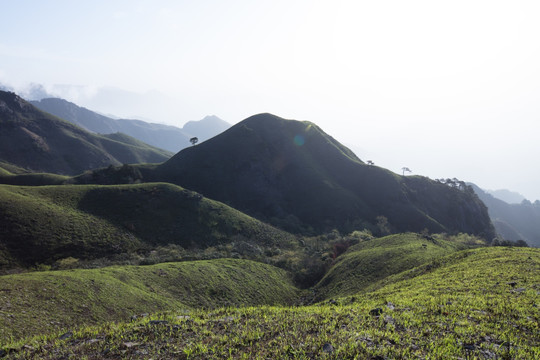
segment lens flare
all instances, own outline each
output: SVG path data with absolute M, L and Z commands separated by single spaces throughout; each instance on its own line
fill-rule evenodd
M 296 135 L 294 138 L 294 142 L 297 146 L 301 146 L 304 145 L 305 141 L 304 137 L 301 135 Z

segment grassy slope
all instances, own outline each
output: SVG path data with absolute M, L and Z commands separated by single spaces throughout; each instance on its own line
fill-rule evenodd
M 0 160 L 0 173 L 1 175 L 5 175 L 22 174 L 28 172 L 28 171 L 22 168 L 12 164 L 11 163 Z
M 44 185 L 60 185 L 70 181 L 71 177 L 47 173 L 30 173 L 24 169 L 6 162 L 0 160 L 0 184 L 25 185 L 31 185 L 35 186 Z
M 387 277 L 426 263 L 455 251 L 465 249 L 465 245 L 455 242 L 438 239 L 428 240 L 415 233 L 406 233 L 387 236 L 369 241 L 362 242 L 352 247 L 343 255 L 339 257 L 336 263 L 315 287 L 318 300 L 340 296 L 349 295 L 368 290 L 372 287 L 376 286 L 377 282 Z
M 266 225 L 240 212 L 218 202 L 207 199 L 193 192 L 171 184 L 149 183 L 147 184 L 110 186 L 76 185 L 29 187 L 0 185 L 0 208 L 3 215 L 0 219 L 0 264 L 9 267 L 15 265 L 30 266 L 36 263 L 48 263 L 67 257 L 89 259 L 147 249 L 159 245 L 175 244 L 187 248 L 203 248 L 223 243 L 230 243 L 232 238 L 239 236 L 261 246 L 287 247 L 292 239 L 288 234 Z
M 121 358 L 142 359 L 146 358 L 175 359 L 239 358 L 252 359 L 283 358 L 307 359 L 318 358 L 330 359 L 359 358 L 428 358 L 432 359 L 473 358 L 531 359 L 540 357 L 538 297 L 540 289 L 540 250 L 524 248 L 481 248 L 454 253 L 428 267 L 424 266 L 397 276 L 386 286 L 375 291 L 309 307 L 269 307 L 227 308 L 211 311 L 192 311 L 188 318 L 172 313 L 158 317 L 168 323 L 154 324 L 145 319 L 137 322 L 86 328 L 76 332 L 66 340 L 59 340 L 57 336 L 25 342 L 11 345 L 15 350 L 7 358 L 59 358 L 68 356 L 112 359 Z
M 25 187 L 2 185 L 0 189 L 0 207 L 3 215 L 0 219 L 0 237 L 2 241 L 0 245 L 4 248 L 4 253 L 9 255 L 8 259 L 0 260 L 0 265 L 6 268 L 17 266 L 26 266 L 53 261 L 70 256 L 79 258 L 100 257 L 124 251 L 133 251 L 141 247 L 141 242 L 123 229 L 119 229 L 105 219 L 86 213 L 78 208 L 77 204 L 91 187 L 60 186 L 56 187 Z
M 297 292 L 285 271 L 271 266 L 247 260 L 220 259 L 215 260 L 160 264 L 151 266 L 119 266 L 99 269 L 25 273 L 0 277 L 0 343 L 8 341 L 11 337 L 18 338 L 39 334 L 66 331 L 76 326 L 102 323 L 117 320 L 128 320 L 130 316 L 159 311 L 198 308 L 212 308 L 217 306 L 289 304 L 295 299 Z

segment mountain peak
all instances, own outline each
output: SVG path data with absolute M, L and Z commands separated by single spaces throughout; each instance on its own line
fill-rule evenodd
M 190 121 L 185 124 L 182 129 L 185 133 L 194 136 L 198 137 L 199 141 L 202 142 L 213 137 L 218 134 L 228 129 L 231 125 L 215 115 L 209 115 L 198 121 Z
M 14 111 L 23 111 L 32 108 L 26 101 L 16 94 L 10 91 L 0 91 L 0 112 L 5 113 L 14 113 Z
M 469 194 L 421 177 L 405 178 L 379 167 L 366 165 L 350 150 L 326 133 L 314 123 L 307 121 L 288 120 L 269 113 L 262 113 L 250 117 L 236 124 L 226 131 L 203 143 L 183 150 L 158 167 L 158 177 L 160 181 L 168 181 L 199 192 L 206 196 L 226 203 L 240 210 L 292 232 L 339 230 L 344 232 L 366 228 L 378 232 L 378 217 L 387 219 L 392 231 L 422 231 L 425 227 L 434 232 L 451 232 L 458 231 L 491 236 L 491 225 L 484 206 Z M 446 207 L 439 204 L 439 200 L 455 207 L 455 215 L 439 210 Z M 430 196 L 438 200 L 430 202 Z

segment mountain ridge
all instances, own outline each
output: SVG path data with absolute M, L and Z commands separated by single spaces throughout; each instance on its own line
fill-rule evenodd
M 177 152 L 184 148 L 191 146 L 189 139 L 197 136 L 200 142 L 204 141 L 227 129 L 230 125 L 215 115 L 207 116 L 201 120 L 187 122 L 182 129 L 175 126 L 149 122 L 141 120 L 131 119 L 113 118 L 103 115 L 60 98 L 42 98 L 44 99 L 30 101 L 30 103 L 42 110 L 69 121 L 90 131 L 101 134 L 121 132 L 138 139 L 153 146 L 173 152 Z
M 90 169 L 112 165 L 120 165 L 124 163 L 161 162 L 169 158 L 171 154 L 164 150 L 156 148 L 126 136 L 121 139 L 117 136 L 111 135 L 99 135 L 91 133 L 71 123 L 40 110 L 13 93 L 0 91 L 0 159 L 11 164 L 37 172 L 45 172 L 74 175 Z
M 540 247 L 540 201 L 536 201 L 535 203 L 525 200 L 518 204 L 510 204 L 490 194 L 474 184 L 470 184 L 478 196 L 486 205 L 490 216 L 497 232 L 500 236 L 506 240 L 516 241 L 521 240 L 525 241 L 529 246 Z

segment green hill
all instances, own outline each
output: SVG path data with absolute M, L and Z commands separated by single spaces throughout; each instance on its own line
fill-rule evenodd
M 129 137 L 116 135 L 103 136 L 91 133 L 79 127 L 40 110 L 36 108 L 13 93 L 0 91 L 0 160 L 4 161 L 34 172 L 45 172 L 61 174 L 79 174 L 86 170 L 111 165 L 120 165 L 124 163 L 155 163 L 162 162 L 169 158 L 172 154 L 166 151 L 144 144 L 139 141 Z
M 50 185 L 60 185 L 71 181 L 71 177 L 63 175 L 59 175 L 50 173 L 32 173 L 22 168 L 0 160 L 0 184 L 21 185 L 33 186 Z
M 432 264 L 418 267 L 394 276 L 385 286 L 377 290 L 306 307 L 270 307 L 266 306 L 218 309 L 209 311 L 195 310 L 187 314 L 183 312 L 171 312 L 130 323 L 108 324 L 96 327 L 86 327 L 62 335 L 58 334 L 6 344 L 3 348 L 4 354 L 8 359 L 105 358 L 109 359 L 122 358 L 200 359 L 217 358 L 251 359 L 282 358 L 311 359 L 342 359 L 363 358 L 367 359 L 406 358 L 455 359 L 459 358 L 496 359 L 535 359 L 540 357 L 540 346 L 538 342 L 538 296 L 540 280 L 540 249 L 491 247 L 460 251 L 438 260 Z
M 34 335 L 66 332 L 80 326 L 123 320 L 146 313 L 169 310 L 182 311 L 186 313 L 195 308 L 212 308 L 224 306 L 289 304 L 296 298 L 297 292 L 286 272 L 272 266 L 246 260 L 221 259 L 216 260 L 169 263 L 150 266 L 119 266 L 88 270 L 49 271 L 0 276 L 0 344 L 8 342 L 11 337 L 17 339 Z
M 376 233 L 413 231 L 419 232 L 427 228 L 430 232 L 469 233 L 479 235 L 491 240 L 495 234 L 485 206 L 469 188 L 451 187 L 423 177 L 403 177 L 379 167 L 366 165 L 350 150 L 325 133 L 312 122 L 286 120 L 270 114 L 259 114 L 244 120 L 223 133 L 199 145 L 185 149 L 157 167 L 155 172 L 146 174 L 147 180 L 172 182 L 228 204 L 255 217 L 294 232 L 328 231 L 335 228 L 345 233 L 366 228 Z
M 275 229 L 223 204 L 203 197 L 199 194 L 171 184 L 149 183 L 148 184 L 108 186 L 86 185 L 70 185 L 33 187 L 0 185 L 0 268 L 8 269 L 18 266 L 26 267 L 38 264 L 51 264 L 56 261 L 71 257 L 83 260 L 98 259 L 104 257 L 129 260 L 124 256 L 146 253 L 160 246 L 173 245 L 177 246 L 183 257 L 201 257 L 204 250 L 214 246 L 218 257 L 247 254 L 252 257 L 263 256 L 266 250 L 290 248 L 295 241 L 293 237 L 282 231 Z
M 435 260 L 456 251 L 465 249 L 475 244 L 473 243 L 467 244 L 454 241 L 445 240 L 440 236 L 423 236 L 414 233 L 398 234 L 363 242 L 349 248 L 347 252 L 338 258 L 336 262 L 319 283 L 314 288 L 317 293 L 317 299 L 333 298 L 368 291 L 377 287 L 380 281 L 390 276 Z

